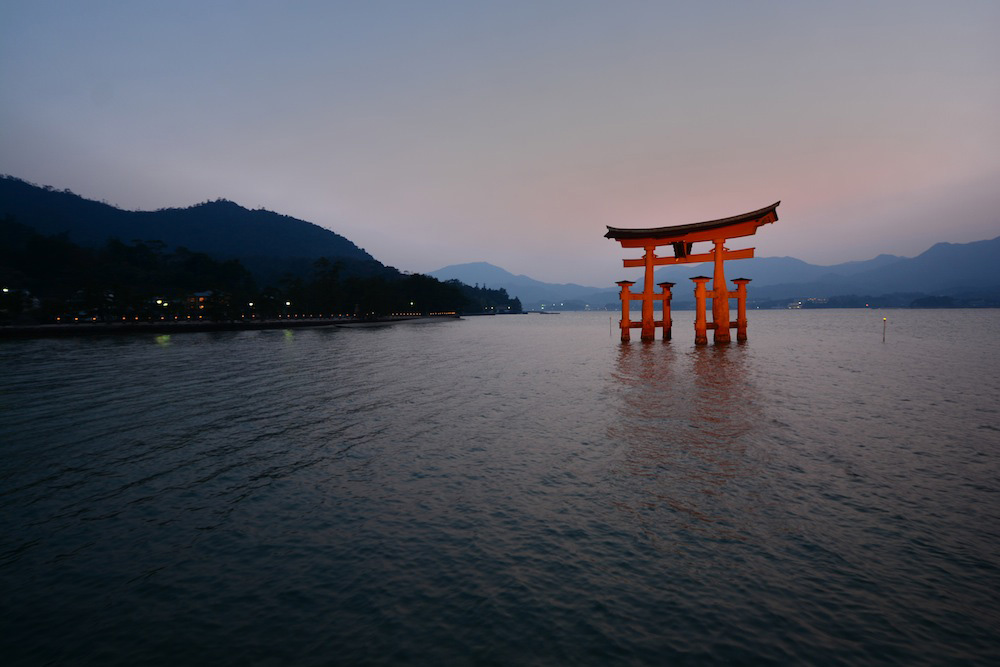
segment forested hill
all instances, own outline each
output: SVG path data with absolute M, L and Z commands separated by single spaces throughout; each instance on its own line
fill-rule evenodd
M 401 312 L 449 312 L 480 313 L 521 312 L 520 303 L 501 289 L 478 288 L 416 274 L 404 274 L 383 264 L 342 236 L 311 223 L 264 210 L 252 211 L 222 199 L 183 209 L 166 209 L 150 212 L 127 211 L 65 191 L 36 186 L 13 177 L 0 177 L 0 284 L 0 325 L 14 323 L 34 324 L 67 321 L 159 321 L 167 319 L 231 319 L 343 314 L 378 316 Z
M 273 261 L 304 259 L 313 260 L 324 257 L 364 263 L 377 262 L 371 255 L 341 235 L 312 223 L 265 210 L 250 210 L 228 200 L 211 201 L 186 208 L 172 208 L 153 211 L 128 211 L 100 202 L 86 199 L 70 191 L 38 186 L 10 176 L 2 176 L 0 180 L 0 217 L 9 216 L 45 235 L 66 234 L 68 240 L 85 247 L 102 248 L 110 238 L 121 240 L 161 241 L 170 249 L 184 247 L 222 259 L 238 258 L 253 269 L 254 258 L 267 258 Z

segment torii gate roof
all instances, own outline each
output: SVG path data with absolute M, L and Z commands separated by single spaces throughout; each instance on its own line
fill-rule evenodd
M 755 211 L 721 219 L 681 225 L 654 228 L 630 229 L 609 226 L 605 237 L 620 241 L 623 246 L 641 245 L 634 242 L 638 240 L 655 240 L 657 245 L 676 242 L 689 242 L 738 237 L 753 235 L 759 226 L 779 220 L 775 210 L 781 201 Z

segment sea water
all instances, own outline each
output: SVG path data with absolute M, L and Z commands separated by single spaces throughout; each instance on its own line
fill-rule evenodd
M 0 661 L 34 665 L 623 664 L 790 663 L 998 664 L 1000 653 L 1000 311 L 751 311 L 748 343 L 694 347 L 691 313 L 675 312 L 673 341 L 619 343 L 615 315 L 607 313 L 502 316 L 363 329 L 333 328 L 0 342 Z

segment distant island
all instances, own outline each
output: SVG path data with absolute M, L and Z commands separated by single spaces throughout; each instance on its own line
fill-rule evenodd
M 155 211 L 127 211 L 69 193 L 7 176 L 0 179 L 0 307 L 0 324 L 44 324 L 72 322 L 107 322 L 225 321 L 333 317 L 374 318 L 412 314 L 457 313 L 480 314 L 519 313 L 522 305 L 502 288 L 488 288 L 404 272 L 385 265 L 342 236 L 311 223 L 267 211 L 251 211 L 224 199 L 187 208 Z

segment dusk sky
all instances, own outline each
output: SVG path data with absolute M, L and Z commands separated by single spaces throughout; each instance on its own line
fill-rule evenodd
M 781 200 L 780 220 L 730 247 L 756 246 L 758 256 L 793 256 L 822 265 L 885 254 L 916 255 L 937 241 L 967 242 L 1000 236 L 1000 3 L 995 0 L 818 2 L 439 1 L 361 2 L 4 2 L 0 11 L 0 172 L 131 209 L 182 207 L 220 197 L 302 218 L 336 231 L 400 270 L 427 272 L 454 263 L 485 261 L 546 281 L 599 285 L 635 275 L 621 268 L 622 248 L 603 237 L 605 226 L 642 227 L 689 223 L 747 212 Z

